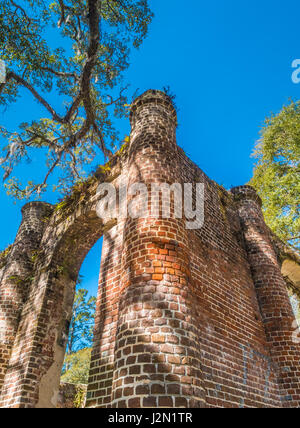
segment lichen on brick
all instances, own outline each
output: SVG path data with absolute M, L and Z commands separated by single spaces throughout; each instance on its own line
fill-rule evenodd
M 5 266 L 10 253 L 11 253 L 13 246 L 11 245 L 9 245 L 6 249 L 0 252 L 0 269 L 4 267 Z

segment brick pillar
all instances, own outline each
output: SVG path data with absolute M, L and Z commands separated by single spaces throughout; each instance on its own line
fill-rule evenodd
M 25 205 L 22 209 L 22 221 L 18 232 L 5 266 L 3 270 L 0 287 L 0 397 L 3 383 L 10 357 L 12 348 L 19 323 L 20 316 L 23 305 L 27 299 L 29 286 L 32 278 L 33 266 L 36 253 L 39 247 L 46 223 L 51 210 L 51 205 L 41 202 L 32 202 Z
M 118 315 L 119 287 L 122 266 L 121 265 L 123 242 L 123 222 L 121 221 L 103 236 L 103 241 L 99 282 L 95 320 L 94 337 L 89 379 L 86 407 L 95 407 L 100 408 L 111 407 L 112 385 L 114 366 L 114 353 Z
M 112 395 L 112 407 L 151 407 L 155 408 L 172 407 L 203 407 L 205 402 L 205 393 L 203 387 L 199 343 L 199 333 L 197 329 L 194 301 L 192 294 L 188 238 L 184 219 L 174 219 L 174 201 L 172 202 L 170 218 L 151 217 L 150 210 L 145 218 L 135 219 L 128 217 L 124 230 L 122 273 L 120 286 L 119 313 L 115 350 L 115 365 Z M 177 116 L 173 105 L 169 97 L 158 91 L 148 91 L 133 103 L 130 117 L 132 129 L 128 160 L 128 168 L 129 186 L 137 182 L 145 184 L 150 191 L 151 183 L 181 183 L 180 167 L 178 159 L 176 139 Z
M 269 231 L 265 223 L 261 207 L 262 203 L 255 190 L 249 186 L 235 187 L 232 191 L 237 201 L 239 213 L 242 222 L 249 261 L 256 289 L 271 355 L 277 372 L 283 407 L 300 407 L 300 345 L 293 342 L 293 323 L 295 319 L 288 295 L 286 283 L 281 273 L 281 269 L 272 244 Z

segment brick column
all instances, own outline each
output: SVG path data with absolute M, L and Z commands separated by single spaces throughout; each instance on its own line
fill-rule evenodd
M 242 222 L 249 261 L 256 289 L 271 355 L 277 372 L 283 407 L 300 407 L 300 345 L 293 342 L 293 323 L 295 319 L 289 299 L 286 285 L 270 237 L 269 231 L 265 223 L 261 207 L 261 201 L 255 190 L 249 186 L 235 187 L 232 191 L 237 201 L 239 213 Z
M 114 366 L 114 353 L 118 315 L 119 286 L 122 268 L 121 264 L 123 244 L 123 222 L 121 221 L 103 236 L 103 244 L 102 249 L 101 264 L 95 321 L 93 348 L 91 361 L 86 408 L 95 407 L 100 408 L 111 407 L 112 385 Z
M 112 407 L 151 407 L 155 408 L 172 407 L 203 407 L 205 402 L 205 393 L 203 387 L 198 332 L 192 291 L 188 242 L 185 220 L 174 218 L 174 200 L 172 200 L 170 218 L 151 217 L 150 209 L 145 218 L 135 219 L 128 217 L 124 230 L 123 254 L 119 304 L 119 314 L 115 350 L 115 365 L 112 395 Z M 158 91 L 148 91 L 133 103 L 130 117 L 132 129 L 128 161 L 128 169 L 129 185 L 136 183 L 144 183 L 150 192 L 151 183 L 181 183 L 180 167 L 177 153 L 176 136 L 177 116 L 173 105 L 169 97 Z M 162 200 L 161 205 L 167 202 Z
M 18 327 L 21 312 L 28 295 L 28 291 L 32 276 L 34 260 L 47 222 L 47 217 L 51 211 L 51 205 L 41 202 L 32 202 L 25 205 L 22 209 L 22 221 L 17 235 L 11 251 L 7 259 L 6 265 L 3 269 L 0 287 L 0 395 L 9 361 L 13 344 Z

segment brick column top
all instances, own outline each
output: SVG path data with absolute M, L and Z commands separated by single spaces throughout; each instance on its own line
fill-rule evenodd
M 157 90 L 149 90 L 134 100 L 131 106 L 130 113 L 130 122 L 132 127 L 134 126 L 135 118 L 137 112 L 146 106 L 150 104 L 159 106 L 163 107 L 163 109 L 168 111 L 168 118 L 172 120 L 175 126 L 177 126 L 177 115 L 175 107 L 173 102 L 171 98 L 165 93 L 161 91 Z
M 34 201 L 27 203 L 23 206 L 21 210 L 22 214 L 24 214 L 30 210 L 31 208 L 35 208 L 37 210 L 44 211 L 44 215 L 46 215 L 49 211 L 49 215 L 52 212 L 53 208 L 54 208 L 52 204 L 40 201 Z
M 236 200 L 242 200 L 247 201 L 251 200 L 257 202 L 261 208 L 262 204 L 262 201 L 256 190 L 252 186 L 246 185 L 242 185 L 244 186 L 238 186 L 231 189 L 231 192 L 234 196 Z

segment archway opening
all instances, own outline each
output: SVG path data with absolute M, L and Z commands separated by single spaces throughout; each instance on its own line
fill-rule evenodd
M 96 308 L 96 304 L 98 292 L 99 276 L 101 265 L 101 257 L 103 238 L 102 236 L 92 248 L 85 258 L 82 265 L 77 279 L 75 296 L 73 306 L 72 318 L 70 324 L 69 331 L 61 377 L 60 389 L 57 407 L 64 408 L 84 407 L 85 403 L 90 367 L 93 342 Z

